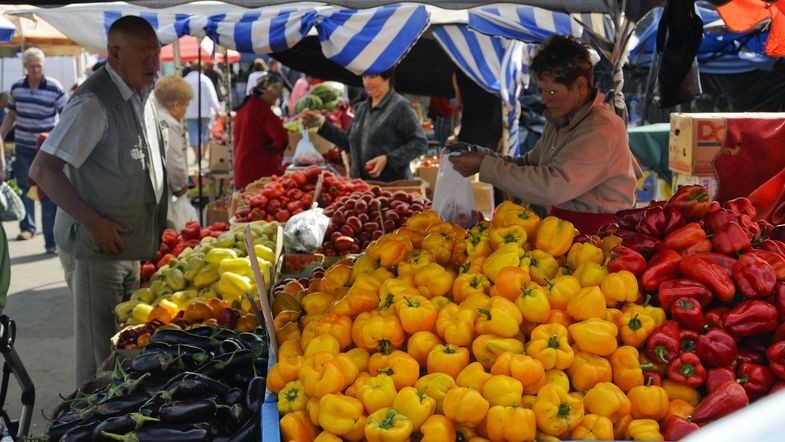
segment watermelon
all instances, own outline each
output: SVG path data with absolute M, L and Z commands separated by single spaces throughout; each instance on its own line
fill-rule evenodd
M 324 105 L 322 99 L 317 96 L 308 94 L 304 97 L 298 101 L 295 105 L 295 113 L 299 113 L 306 109 L 315 110 L 319 110 L 323 109 Z

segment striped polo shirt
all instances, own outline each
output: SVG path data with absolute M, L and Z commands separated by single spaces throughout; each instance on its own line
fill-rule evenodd
M 66 97 L 61 85 L 56 79 L 44 76 L 36 89 L 30 88 L 26 75 L 24 78 L 14 83 L 11 88 L 8 109 L 16 112 L 15 123 L 15 140 L 16 146 L 26 148 L 35 149 L 38 137 L 42 133 L 51 131 L 57 120 L 57 116 L 64 108 L 66 101 Z

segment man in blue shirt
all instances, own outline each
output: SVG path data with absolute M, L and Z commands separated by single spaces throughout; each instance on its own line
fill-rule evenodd
M 53 78 L 44 76 L 45 55 L 39 48 L 29 48 L 22 53 L 23 65 L 27 73 L 25 77 L 14 83 L 11 88 L 7 112 L 0 126 L 0 135 L 4 141 L 11 129 L 15 127 L 15 140 L 16 146 L 14 168 L 14 176 L 21 190 L 27 213 L 20 223 L 20 232 L 16 240 L 26 240 L 32 238 L 36 230 L 35 217 L 35 202 L 26 195 L 29 189 L 27 178 L 30 166 L 36 154 L 36 143 L 41 134 L 52 130 L 66 102 L 66 97 L 61 84 Z M 41 200 L 42 207 L 42 222 L 46 252 L 52 254 L 56 253 L 53 228 L 56 211 L 56 206 L 50 199 Z M 5 170 L 4 148 L 0 157 L 0 166 Z

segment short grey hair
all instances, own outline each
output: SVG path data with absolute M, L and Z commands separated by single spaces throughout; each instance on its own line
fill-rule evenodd
M 23 63 L 26 63 L 29 58 L 34 58 L 43 63 L 45 62 L 45 55 L 43 51 L 36 47 L 30 47 L 24 51 L 22 55 Z

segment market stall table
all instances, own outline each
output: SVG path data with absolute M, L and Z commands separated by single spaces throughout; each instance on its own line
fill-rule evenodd
M 672 173 L 669 169 L 668 164 L 668 140 L 670 128 L 670 123 L 659 123 L 629 128 L 628 131 L 630 148 L 637 159 L 641 162 L 643 166 L 657 173 L 659 177 L 667 181 L 672 180 Z

